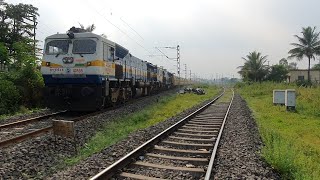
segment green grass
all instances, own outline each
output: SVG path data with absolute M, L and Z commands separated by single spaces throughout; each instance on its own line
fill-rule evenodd
M 206 87 L 206 95 L 197 95 L 189 93 L 183 94 L 176 94 L 166 97 L 161 98 L 158 103 L 153 104 L 147 108 L 142 109 L 129 115 L 118 118 L 109 123 L 105 124 L 102 130 L 100 131 L 87 142 L 85 147 L 81 148 L 77 156 L 72 157 L 65 160 L 65 165 L 72 165 L 77 163 L 81 160 L 86 158 L 95 153 L 99 152 L 103 149 L 125 138 L 131 133 L 140 129 L 143 129 L 167 119 L 178 114 L 179 113 L 210 98 L 218 94 L 219 89 L 216 87 Z
M 281 173 L 283 179 L 320 179 L 320 114 L 320 88 L 309 88 L 297 87 L 293 85 L 270 83 L 243 85 L 238 88 L 238 92 L 245 98 L 253 112 L 265 145 L 262 150 L 262 154 L 266 161 L 272 165 L 277 170 Z M 284 106 L 274 106 L 272 102 L 272 93 L 273 89 L 290 89 L 296 89 L 297 99 L 296 112 L 287 112 Z

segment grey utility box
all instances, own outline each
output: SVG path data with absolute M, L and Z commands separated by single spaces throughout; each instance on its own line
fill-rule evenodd
M 283 90 L 273 90 L 273 104 L 276 105 L 285 105 L 285 92 L 287 91 Z
M 287 108 L 287 110 L 294 110 L 296 106 L 296 96 L 295 89 L 287 89 L 285 92 L 285 105 Z

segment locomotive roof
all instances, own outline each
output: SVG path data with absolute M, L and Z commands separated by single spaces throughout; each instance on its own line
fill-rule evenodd
M 84 32 L 82 33 L 74 33 L 75 38 L 95 38 L 102 39 L 108 42 L 108 43 L 115 44 L 115 43 L 101 36 L 91 32 Z M 46 39 L 69 39 L 68 35 L 65 33 L 61 33 L 63 34 L 56 34 L 46 37 Z
M 95 37 L 99 38 L 102 37 L 98 35 L 90 32 L 86 32 L 82 33 L 74 33 L 75 37 Z M 46 37 L 49 38 L 69 38 L 67 34 L 65 33 L 59 33 Z

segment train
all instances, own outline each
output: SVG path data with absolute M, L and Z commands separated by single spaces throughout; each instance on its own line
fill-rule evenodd
M 73 26 L 70 30 L 63 34 L 55 34 L 45 38 L 43 56 L 41 64 L 41 71 L 45 85 L 45 101 L 48 107 L 53 108 L 66 109 L 74 111 L 90 111 L 99 110 L 109 106 L 114 106 L 139 96 L 146 96 L 178 85 L 183 85 L 192 84 L 189 79 L 179 78 L 172 73 L 163 68 L 134 56 L 124 47 L 101 36 L 91 32 L 83 32 Z

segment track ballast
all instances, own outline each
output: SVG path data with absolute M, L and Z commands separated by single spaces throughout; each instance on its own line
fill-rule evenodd
M 214 158 L 222 132 L 225 120 L 226 120 L 232 101 L 227 103 L 223 102 L 216 102 L 220 96 L 215 99 L 180 121 L 159 134 L 131 152 L 92 178 L 92 180 L 97 179 L 106 179 L 112 177 L 119 179 L 133 178 L 134 179 L 150 179 L 154 178 L 167 179 L 209 179 L 210 177 Z

